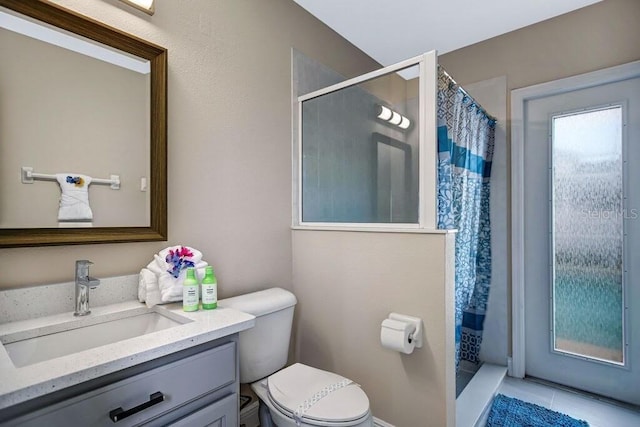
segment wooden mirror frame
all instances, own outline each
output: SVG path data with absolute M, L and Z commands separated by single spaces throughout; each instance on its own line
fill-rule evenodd
M 38 246 L 157 241 L 167 241 L 167 50 L 163 48 L 118 30 L 92 19 L 61 7 L 41 0 L 0 0 L 1 6 L 35 19 L 150 61 L 151 70 L 150 77 L 150 215 L 150 227 L 49 228 L 14 228 L 0 229 L 0 248 Z

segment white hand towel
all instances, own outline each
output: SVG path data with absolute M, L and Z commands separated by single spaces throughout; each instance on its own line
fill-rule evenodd
M 92 212 L 89 204 L 88 193 L 88 188 L 92 180 L 89 176 L 79 174 L 67 173 L 57 173 L 56 177 L 61 189 L 61 195 L 59 207 L 58 218 L 58 222 L 69 221 L 92 221 Z
M 138 297 L 140 302 L 145 302 L 149 308 L 162 303 L 158 283 L 158 278 L 154 273 L 147 269 L 144 268 L 140 271 L 139 278 Z
M 154 260 L 149 263 L 146 267 L 148 269 L 154 273 L 155 275 L 159 277 L 162 273 L 167 272 L 168 266 L 164 259 L 155 254 L 154 256 Z
M 164 273 L 159 277 L 159 281 L 161 300 L 166 303 L 171 302 L 180 301 L 183 299 L 182 286 L 176 283 L 180 278 L 176 279 L 168 273 Z
M 149 271 L 146 282 L 146 304 L 149 308 L 159 304 L 162 304 L 161 295 L 159 287 L 158 277 L 154 274 Z
M 209 264 L 202 260 L 202 253 L 194 248 L 179 245 L 165 248 L 153 256 L 153 260 L 144 268 L 140 272 L 139 278 L 138 295 L 140 302 L 146 302 L 147 306 L 151 307 L 158 304 L 163 304 L 182 300 L 183 282 L 186 277 L 186 269 L 192 265 L 196 270 L 196 276 L 200 282 L 205 274 L 205 267 Z

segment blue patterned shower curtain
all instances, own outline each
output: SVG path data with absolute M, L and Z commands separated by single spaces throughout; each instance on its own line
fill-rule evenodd
M 489 198 L 490 192 L 489 181 L 494 144 L 495 120 L 489 117 L 443 70 L 439 70 L 438 89 L 438 229 L 457 229 L 455 248 L 455 318 L 456 369 L 461 359 L 477 363 L 481 344 L 484 319 L 487 305 L 491 278 L 491 260 Z

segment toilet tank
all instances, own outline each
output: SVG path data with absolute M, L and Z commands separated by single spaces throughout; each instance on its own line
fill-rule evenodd
M 255 292 L 221 300 L 217 303 L 221 307 L 232 308 L 255 316 L 255 327 L 239 333 L 239 359 L 240 383 L 251 383 L 268 376 L 284 367 L 287 361 L 296 298 L 291 292 L 281 288 L 272 288 L 262 291 Z

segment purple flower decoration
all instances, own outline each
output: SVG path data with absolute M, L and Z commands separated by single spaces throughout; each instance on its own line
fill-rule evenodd
M 193 261 L 187 258 L 193 257 L 193 253 L 187 248 L 183 246 L 179 247 L 181 248 L 175 250 L 171 249 L 165 259 L 166 262 L 171 265 L 171 268 L 167 270 L 174 278 L 178 278 L 181 271 L 189 267 L 194 267 L 195 265 Z

